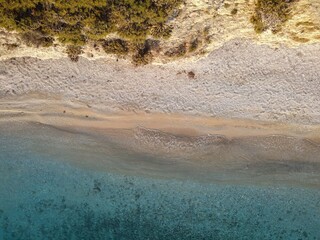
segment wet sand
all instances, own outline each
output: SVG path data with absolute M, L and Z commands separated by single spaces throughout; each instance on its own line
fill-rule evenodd
M 233 182 L 252 183 L 253 179 L 256 184 L 284 183 L 298 185 L 320 186 L 320 144 L 317 138 L 319 134 L 319 125 L 301 125 L 277 123 L 239 119 L 226 119 L 175 114 L 168 114 L 124 113 L 120 114 L 97 112 L 87 108 L 80 102 L 63 102 L 57 98 L 43 98 L 34 95 L 22 97 L 18 100 L 3 100 L 0 104 L 0 123 L 2 134 L 23 135 L 33 133 L 38 139 L 34 147 L 38 153 L 49 151 L 42 143 L 43 136 L 52 136 L 53 145 L 61 147 L 61 160 L 71 162 L 79 166 L 106 172 L 114 171 L 132 175 L 140 175 L 159 178 L 167 178 L 190 179 L 213 182 Z M 70 141 L 74 147 L 79 146 L 79 153 L 72 157 L 68 158 L 68 148 Z M 66 142 L 66 146 L 60 146 L 60 142 Z M 44 101 L 47 107 L 43 110 Z

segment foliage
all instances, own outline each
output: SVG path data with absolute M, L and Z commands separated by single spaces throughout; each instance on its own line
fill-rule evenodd
M 79 59 L 79 55 L 82 54 L 82 48 L 79 46 L 72 45 L 68 45 L 67 48 L 67 53 L 69 57 L 71 60 L 72 61 L 77 62 Z
M 89 41 L 101 41 L 110 33 L 116 33 L 125 40 L 132 43 L 143 44 L 147 37 L 161 38 L 170 36 L 171 28 L 166 22 L 176 8 L 182 3 L 182 0 L 67 0 L 0 0 L 0 27 L 20 32 L 29 44 L 34 42 L 36 46 L 48 46 L 52 39 L 56 39 L 65 45 L 80 46 L 84 45 Z M 123 46 L 117 42 L 112 42 L 117 52 Z M 110 44 L 104 44 L 105 50 L 110 51 Z M 125 52 L 125 48 L 119 51 Z
M 192 40 L 194 41 L 191 41 L 189 48 L 189 52 L 193 52 L 197 49 L 199 45 L 199 41 L 197 37 L 196 39 Z
M 133 45 L 134 51 L 135 53 L 132 58 L 133 63 L 137 66 L 138 65 L 144 65 L 149 63 L 152 59 L 152 53 L 151 55 L 152 46 L 149 41 L 148 40 L 141 44 L 137 44 Z
M 127 42 L 121 39 L 110 39 L 106 40 L 103 40 L 102 39 L 101 44 L 105 52 L 108 53 L 120 55 L 127 54 L 128 52 L 129 51 Z
M 54 40 L 52 37 L 46 36 L 38 32 L 35 32 L 31 31 L 29 32 L 25 32 L 21 34 L 21 37 L 24 42 L 29 46 L 34 46 L 38 47 L 40 46 L 44 47 L 48 47 L 53 45 Z
M 258 33 L 260 33 L 270 28 L 274 34 L 279 31 L 284 23 L 291 17 L 291 12 L 292 6 L 296 0 L 257 0 L 255 6 L 255 10 L 254 14 L 251 18 L 251 22 L 253 23 L 255 31 Z
M 187 52 L 186 43 L 182 43 L 176 47 L 172 48 L 165 52 L 165 55 L 169 57 L 180 57 L 184 56 Z

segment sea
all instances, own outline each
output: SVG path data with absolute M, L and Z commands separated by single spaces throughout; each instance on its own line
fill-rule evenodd
M 260 171 L 255 171 L 259 178 L 248 175 L 244 182 L 244 174 L 230 170 L 226 172 L 210 171 L 202 172 L 196 166 L 192 172 L 183 166 L 183 161 L 175 161 L 159 156 L 135 152 L 106 139 L 97 138 L 90 134 L 64 130 L 34 123 L 7 122 L 0 124 L 0 240 L 44 240 L 48 239 L 71 240 L 111 239 L 118 240 L 154 240 L 158 239 L 179 240 L 206 240 L 275 239 L 296 240 L 301 239 L 316 240 L 320 239 L 320 188 L 318 167 L 298 168 L 291 167 L 283 168 L 280 174 L 288 177 L 286 181 L 281 181 L 279 177 L 269 178 L 274 168 L 263 169 L 267 165 L 261 165 Z M 268 177 L 266 182 L 262 182 L 264 175 Z

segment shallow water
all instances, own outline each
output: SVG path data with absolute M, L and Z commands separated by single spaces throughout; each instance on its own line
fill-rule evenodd
M 0 239 L 155 239 L 320 239 L 320 201 L 319 168 L 316 162 L 258 161 L 256 165 L 251 164 L 247 172 L 242 170 L 238 162 L 235 168 L 221 169 L 216 170 L 206 162 L 201 162 L 201 166 L 182 159 L 167 159 L 160 156 L 139 153 L 122 147 L 105 138 L 103 142 L 89 135 L 58 130 L 47 126 L 32 124 L 15 124 L 9 123 L 0 125 Z

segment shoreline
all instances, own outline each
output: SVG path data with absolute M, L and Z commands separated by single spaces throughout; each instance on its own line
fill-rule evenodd
M 129 112 L 125 111 L 117 112 L 101 112 L 91 108 L 88 108 L 86 104 L 74 101 L 65 101 L 57 97 L 55 98 L 36 95 L 32 94 L 12 99 L 12 98 L 0 100 L 0 122 L 19 121 L 32 122 L 60 128 L 81 128 L 96 131 L 101 131 L 111 129 L 129 129 L 140 128 L 157 130 L 162 132 L 180 136 L 193 137 L 208 135 L 222 135 L 230 139 L 241 137 L 282 135 L 300 138 L 305 138 L 311 141 L 317 142 L 317 137 L 320 136 L 320 124 L 299 124 L 263 121 L 247 119 L 225 118 L 174 113 L 161 113 Z
M 82 110 L 77 117 L 76 110 L 64 108 L 71 115 L 66 117 L 64 113 L 53 114 L 28 112 L 23 109 L 24 115 L 19 111 L 9 111 L 9 117 L 4 111 L 0 109 L 0 131 L 3 138 L 19 139 L 23 142 L 27 141 L 35 155 L 41 158 L 46 158 L 51 155 L 55 156 L 55 160 L 67 163 L 79 168 L 102 172 L 107 172 L 131 176 L 139 176 L 155 179 L 175 179 L 181 181 L 192 181 L 219 184 L 269 186 L 292 186 L 317 189 L 320 185 L 320 144 L 300 135 L 293 136 L 289 135 L 293 128 L 262 124 L 258 127 L 258 123 L 254 126 L 245 125 L 242 129 L 242 135 L 228 135 L 230 123 L 225 124 L 225 131 L 215 132 L 215 126 L 220 128 L 223 120 L 211 119 L 206 129 L 211 129 L 211 133 L 201 132 L 197 126 L 190 123 L 197 123 L 199 118 L 193 120 L 189 118 L 189 129 L 181 128 L 181 116 L 169 117 L 159 120 L 159 115 L 146 117 L 135 114 L 95 116 L 90 114 L 89 119 L 82 115 Z M 163 127 L 168 121 L 175 126 L 180 126 L 179 129 L 168 129 Z M 147 121 L 157 119 L 156 123 Z M 240 125 L 233 126 L 240 129 Z M 134 125 L 139 122 L 139 126 Z
M 72 133 L 81 138 L 82 134 L 91 137 L 101 148 L 105 156 L 103 144 L 110 144 L 133 154 L 136 163 L 124 161 L 114 168 L 126 167 L 127 173 L 145 171 L 149 166 L 150 173 L 159 176 L 167 172 L 175 176 L 175 169 L 171 169 L 174 164 L 182 166 L 180 174 L 191 175 L 194 171 L 209 178 L 215 178 L 211 173 L 237 172 L 244 177 L 252 176 L 258 179 L 261 174 L 271 178 L 278 174 L 282 177 L 292 177 L 290 173 L 298 176 L 295 182 L 310 175 L 314 176 L 315 182 L 319 182 L 317 174 L 320 170 L 320 84 L 320 55 L 314 54 L 320 51 L 320 44 L 308 45 L 293 49 L 283 47 L 276 49 L 246 41 L 235 40 L 227 43 L 221 48 L 212 52 L 207 58 L 194 62 L 171 63 L 163 65 L 149 65 L 136 68 L 122 61 L 91 61 L 81 58 L 77 64 L 66 59 L 52 60 L 41 60 L 33 58 L 17 58 L 0 62 L 0 114 L 2 123 L 37 123 L 36 131 L 52 126 L 61 133 Z M 96 161 L 80 163 L 100 170 L 109 168 L 102 159 Z M 140 161 L 141 156 L 147 156 L 147 161 Z
M 219 184 L 229 184 L 280 185 L 296 186 L 319 189 L 320 183 L 320 125 L 311 125 L 275 123 L 262 121 L 241 119 L 227 119 L 199 116 L 160 113 L 102 112 L 89 108 L 83 102 L 67 101 L 60 98 L 31 95 L 17 98 L 5 99 L 0 100 L 0 131 L 2 138 L 21 139 L 22 143 L 27 142 L 38 157 L 43 158 L 53 155 L 55 159 L 85 169 L 101 172 L 112 172 L 132 176 L 142 176 L 155 179 L 169 179 L 186 180 Z

